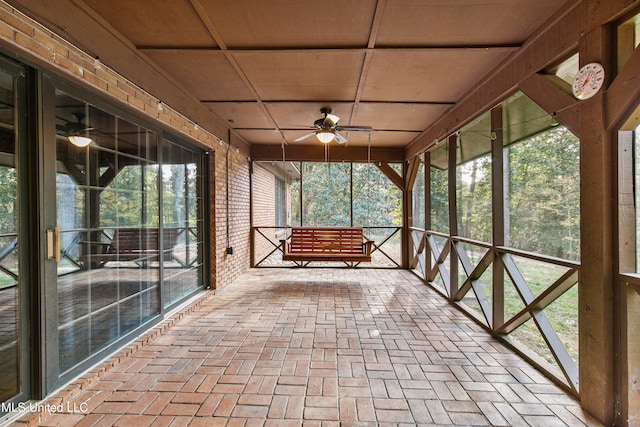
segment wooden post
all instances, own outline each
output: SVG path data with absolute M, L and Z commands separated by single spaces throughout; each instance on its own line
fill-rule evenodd
M 404 170 L 405 181 L 403 191 L 404 213 L 403 222 L 402 239 L 403 243 L 402 248 L 402 268 L 406 269 L 409 268 L 411 248 L 411 234 L 409 230 L 409 227 L 413 226 L 413 187 L 417 176 L 417 172 L 419 168 L 420 160 L 418 156 L 411 159 Z
M 425 231 L 431 230 L 432 227 L 431 220 L 431 155 L 429 151 L 424 153 L 424 184 L 425 188 L 424 201 L 424 212 L 425 218 L 424 217 Z M 428 245 L 425 245 L 425 278 L 427 277 L 432 268 L 431 259 L 431 252 L 428 248 Z M 426 234 L 422 236 L 426 240 Z
M 448 139 L 448 187 L 449 209 L 449 236 L 458 236 L 457 215 L 456 168 L 457 158 L 457 152 L 458 134 L 453 134 Z M 452 246 L 450 249 L 450 283 L 444 285 L 448 285 L 448 293 L 451 299 L 456 295 L 458 288 L 458 262 L 455 250 Z
M 580 128 L 582 132 L 580 144 L 581 268 L 578 309 L 579 323 L 579 384 L 582 407 L 606 425 L 613 424 L 615 417 L 615 393 L 614 348 L 616 329 L 614 325 L 614 301 L 613 248 L 612 232 L 613 227 L 611 202 L 613 198 L 612 189 L 613 164 L 611 135 L 605 130 L 603 100 L 602 91 L 594 97 L 580 102 Z M 611 38 L 606 27 L 601 27 L 584 35 L 579 41 L 580 65 L 595 61 L 600 62 L 611 75 L 609 47 Z
M 615 374 L 620 377 L 620 411 L 622 420 L 629 420 L 629 425 L 634 425 L 632 420 L 635 414 L 640 414 L 640 402 L 637 379 L 640 373 L 639 353 L 640 339 L 635 329 L 640 321 L 640 294 L 634 291 L 634 285 L 622 280 L 615 285 L 621 289 L 619 306 L 621 315 L 621 327 L 620 342 L 615 344 L 620 348 L 620 358 L 619 371 Z M 636 229 L 637 208 L 635 202 L 634 146 L 635 132 L 631 131 L 618 132 L 618 151 L 617 208 L 618 227 L 617 240 L 619 272 L 635 274 L 637 270 L 636 253 L 638 251 Z
M 492 139 L 492 206 L 493 210 L 492 219 L 492 234 L 493 246 L 505 246 L 505 211 L 504 188 L 506 183 L 504 181 L 504 162 L 509 160 L 504 158 L 502 105 L 500 105 L 491 110 L 491 132 L 496 137 Z M 500 257 L 496 255 L 493 265 L 493 273 L 492 296 L 493 301 L 491 325 L 493 329 L 500 327 L 504 322 L 504 269 Z

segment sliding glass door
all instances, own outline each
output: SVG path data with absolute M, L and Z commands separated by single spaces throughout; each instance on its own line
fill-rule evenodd
M 29 391 L 29 380 L 28 303 L 28 288 L 26 271 L 28 260 L 29 240 L 26 235 L 27 229 L 25 219 L 27 202 L 25 188 L 24 152 L 25 146 L 23 114 L 25 106 L 25 73 L 22 68 L 0 60 L 0 401 L 2 405 L 0 412 L 4 413 L 12 408 L 10 403 L 25 399 Z
M 161 315 L 160 284 L 161 247 L 159 191 L 158 136 L 155 132 L 95 106 L 62 89 L 49 89 L 54 92 L 50 101 L 54 108 L 55 134 L 51 122 L 45 124 L 50 134 L 45 134 L 45 159 L 55 159 L 55 166 L 48 164 L 45 169 L 45 192 L 52 200 L 45 202 L 49 245 L 48 258 L 55 263 L 46 273 L 48 288 L 58 301 L 48 301 L 48 333 L 56 337 L 47 350 L 49 384 L 57 384 L 71 377 L 113 347 L 118 341 L 156 319 Z
M 46 300 L 47 360 L 47 389 L 51 390 L 68 380 L 133 335 L 149 328 L 162 319 L 162 314 L 204 286 L 204 231 L 203 180 L 205 154 L 163 137 L 161 131 L 135 121 L 124 112 L 99 106 L 101 100 L 83 99 L 82 93 L 61 83 L 45 81 L 45 112 L 49 109 L 56 114 L 44 115 L 44 231 L 47 237 L 47 254 L 45 262 L 45 286 L 50 297 Z

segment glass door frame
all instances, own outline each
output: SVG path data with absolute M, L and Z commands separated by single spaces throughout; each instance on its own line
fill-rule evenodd
M 40 345 L 37 329 L 39 319 L 38 254 L 39 242 L 37 210 L 35 207 L 37 203 L 38 169 L 38 160 L 32 154 L 38 152 L 37 121 L 37 101 L 33 89 L 37 87 L 37 74 L 31 69 L 6 57 L 0 57 L 0 70 L 14 78 L 14 133 L 15 143 L 14 164 L 17 180 L 17 224 L 18 243 L 17 247 L 18 267 L 18 299 L 17 316 L 19 324 L 17 329 L 18 337 L 18 386 L 17 393 L 2 403 L 4 409 L 15 407 L 18 403 L 42 396 L 40 359 L 38 357 Z

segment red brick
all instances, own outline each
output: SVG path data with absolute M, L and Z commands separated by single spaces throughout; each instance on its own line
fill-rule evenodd
M 156 417 L 148 415 L 124 415 L 118 419 L 114 425 L 114 427 L 147 427 L 152 425 L 155 421 Z

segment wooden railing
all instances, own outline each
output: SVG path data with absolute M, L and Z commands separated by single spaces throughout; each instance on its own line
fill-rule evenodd
M 411 227 L 411 270 L 453 303 L 457 305 L 496 336 L 502 339 L 529 361 L 554 378 L 570 392 L 578 395 L 577 340 L 577 290 L 579 279 L 580 263 L 527 252 Z M 551 310 L 563 298 L 561 309 Z M 559 334 L 558 329 L 565 328 L 568 323 L 570 329 Z M 526 338 L 515 338 L 525 330 Z M 548 311 L 554 311 L 554 317 L 548 315 Z

